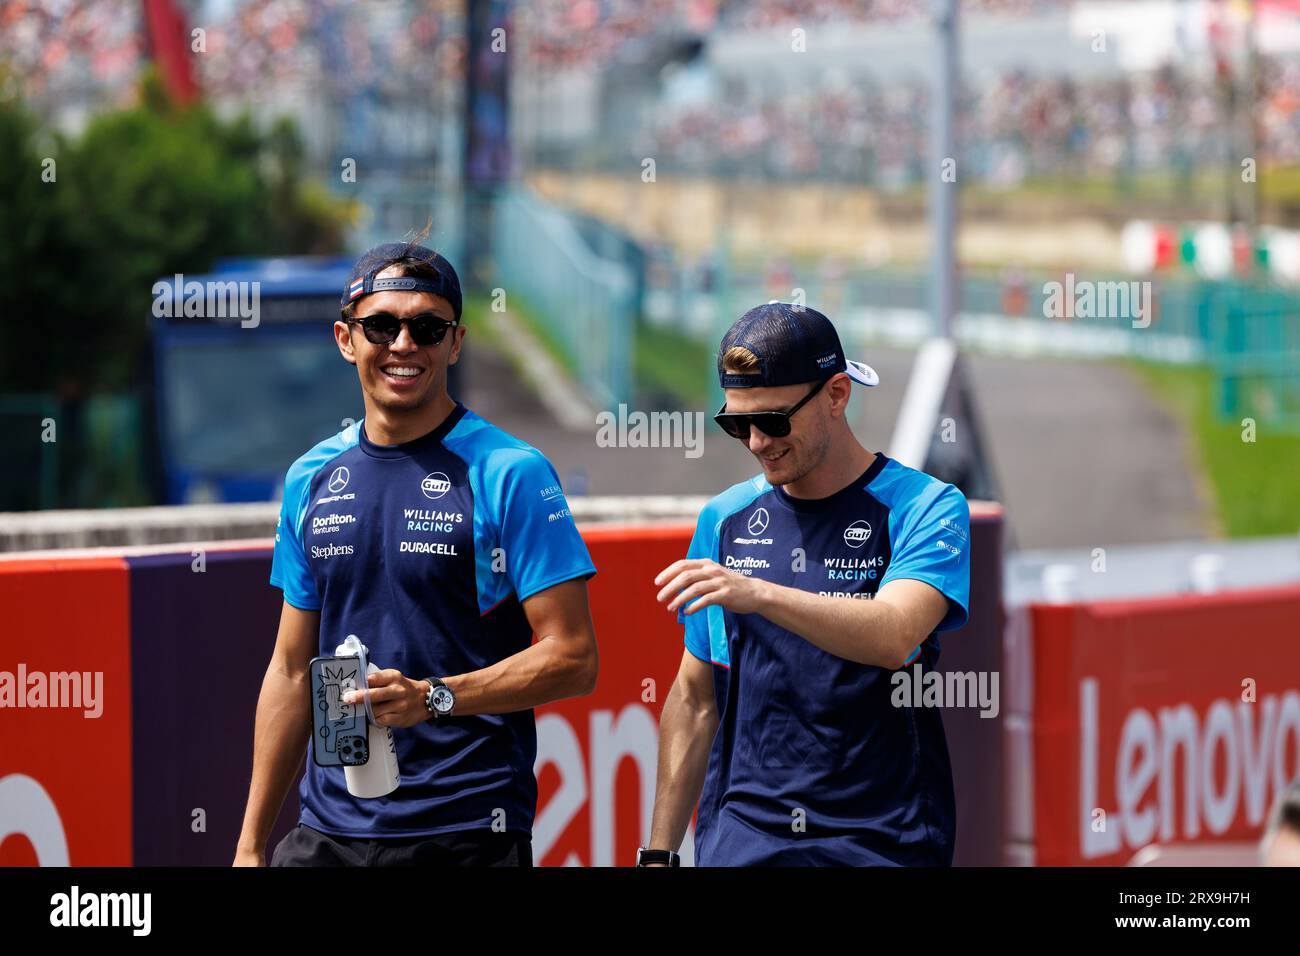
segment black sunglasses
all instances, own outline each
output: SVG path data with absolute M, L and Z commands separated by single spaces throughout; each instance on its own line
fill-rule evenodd
M 810 392 L 788 411 L 765 411 L 749 413 L 730 413 L 725 411 L 726 403 L 714 417 L 715 422 L 728 434 L 740 440 L 749 440 L 751 426 L 756 427 L 762 432 L 770 437 L 784 437 L 789 435 L 791 430 L 790 418 L 820 390 L 827 380 L 822 380 L 816 384 Z
M 449 330 L 458 326 L 458 321 L 448 321 L 432 313 L 423 313 L 410 318 L 401 319 L 386 313 L 378 313 L 349 320 L 361 326 L 365 337 L 371 344 L 390 345 L 398 338 L 403 323 L 407 324 L 412 341 L 419 346 L 438 346 Z

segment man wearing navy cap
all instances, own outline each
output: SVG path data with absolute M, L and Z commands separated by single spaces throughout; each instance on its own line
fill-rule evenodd
M 344 291 L 334 335 L 342 358 L 358 368 L 365 418 L 313 447 L 287 470 L 270 578 L 285 595 L 277 640 L 257 708 L 252 782 L 235 864 L 264 866 L 267 837 L 303 758 L 311 727 L 307 669 L 312 656 L 330 656 L 349 634 L 357 634 L 381 671 L 343 702 L 355 703 L 368 694 L 377 723 L 393 728 L 401 781 L 389 796 L 363 800 L 349 794 L 342 769 L 309 762 L 300 784 L 301 822 L 276 848 L 271 865 L 529 865 L 536 798 L 534 706 L 592 691 L 598 658 L 584 583 L 595 571 L 551 465 L 540 452 L 475 415 L 447 393 L 448 368 L 459 360 L 464 334 L 459 278 L 446 259 L 421 245 L 395 243 L 376 247 L 359 260 Z
M 723 337 L 717 367 L 726 400 L 715 420 L 726 432 L 746 444 L 763 471 L 712 499 L 701 513 L 687 556 L 657 575 L 658 596 L 685 626 L 685 652 L 661 717 L 659 767 L 650 846 L 638 852 L 639 865 L 673 865 L 698 799 L 695 858 L 698 865 L 951 865 L 955 812 L 950 765 L 939 711 L 898 700 L 890 675 L 916 661 L 934 669 L 940 652 L 937 632 L 960 627 L 967 618 L 969 580 L 968 505 L 958 489 L 866 449 L 855 437 L 845 415 L 853 386 L 875 387 L 878 375 L 866 365 L 846 360 L 835 328 L 813 309 L 773 302 L 747 312 Z

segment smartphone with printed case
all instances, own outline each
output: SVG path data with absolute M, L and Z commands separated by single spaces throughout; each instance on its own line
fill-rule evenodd
M 355 656 L 313 658 L 310 663 L 310 686 L 313 722 L 313 758 L 319 767 L 365 765 L 369 759 L 367 713 L 363 703 L 347 704 L 341 698 L 349 691 L 365 687 L 362 659 Z

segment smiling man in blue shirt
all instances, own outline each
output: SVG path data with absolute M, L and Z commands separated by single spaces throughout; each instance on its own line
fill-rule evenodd
M 933 670 L 940 655 L 938 633 L 966 622 L 969 590 L 968 505 L 960 490 L 861 446 L 848 425 L 846 412 L 853 384 L 870 387 L 879 382 L 873 369 L 845 359 L 838 335 L 827 317 L 811 309 L 772 302 L 747 312 L 722 339 L 718 368 L 726 402 L 716 421 L 754 454 L 763 472 L 715 497 L 702 511 L 687 556 L 658 574 L 659 597 L 685 626 L 685 653 L 661 717 L 659 769 L 650 847 L 640 852 L 641 865 L 673 865 L 698 798 L 695 856 L 698 865 L 951 865 L 955 825 L 952 777 L 939 710 L 893 704 L 892 672 L 916 661 Z
M 258 703 L 250 793 L 235 863 L 264 865 L 266 840 L 310 738 L 309 660 L 332 652 L 350 634 L 359 635 L 381 672 L 370 676 L 367 690 L 378 724 L 393 727 L 401 781 L 389 796 L 361 800 L 349 794 L 342 769 L 308 763 L 300 784 L 301 822 L 277 847 L 272 865 L 529 865 L 536 799 L 534 706 L 591 691 L 597 675 L 597 651 L 585 586 L 594 568 L 565 501 L 555 471 L 540 452 L 475 415 L 447 393 L 447 370 L 459 359 L 463 336 L 460 283 L 450 262 L 422 245 L 393 243 L 371 249 L 356 265 L 333 329 L 341 357 L 357 367 L 366 413 L 363 420 L 318 443 L 288 469 L 270 579 L 284 594 L 279 633 Z

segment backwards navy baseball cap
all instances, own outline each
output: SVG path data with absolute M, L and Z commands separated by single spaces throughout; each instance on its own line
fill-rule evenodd
M 825 315 L 811 308 L 773 301 L 747 311 L 724 335 L 718 355 L 718 373 L 722 388 L 775 387 L 825 380 L 842 371 L 864 386 L 879 385 L 878 374 L 867 365 L 846 359 L 836 329 Z M 733 347 L 744 347 L 757 358 L 760 367 L 757 374 L 726 373 L 722 358 Z
M 457 272 L 443 256 L 419 244 L 397 242 L 378 245 L 366 252 L 356 263 L 352 272 L 353 277 L 343 292 L 340 309 L 370 293 L 390 290 L 428 292 L 441 296 L 451 304 L 456 319 L 460 320 L 462 307 L 462 294 Z M 436 278 L 405 276 L 375 278 L 386 268 L 401 259 L 414 259 L 428 264 L 437 274 Z

